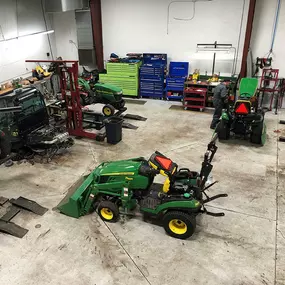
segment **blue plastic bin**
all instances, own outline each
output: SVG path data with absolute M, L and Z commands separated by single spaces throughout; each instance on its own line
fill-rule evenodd
M 169 76 L 174 77 L 184 77 L 188 76 L 189 68 L 189 62 L 170 62 L 169 69 Z

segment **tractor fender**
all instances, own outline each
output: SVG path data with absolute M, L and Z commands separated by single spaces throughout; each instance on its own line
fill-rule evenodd
M 198 212 L 201 208 L 202 206 L 200 202 L 194 199 L 193 200 L 177 201 L 172 201 L 166 202 L 157 206 L 155 209 L 145 208 L 140 209 L 144 212 L 149 212 L 147 213 L 158 215 L 166 212 L 170 210 L 178 210 L 188 212 Z

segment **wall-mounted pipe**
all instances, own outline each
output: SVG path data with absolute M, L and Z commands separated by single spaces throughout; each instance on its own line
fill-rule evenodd
M 281 5 L 281 0 L 276 0 L 278 1 L 276 10 L 276 14 L 273 28 L 272 40 L 271 42 L 270 53 L 274 52 L 273 51 L 275 40 L 277 28 L 279 17 Z

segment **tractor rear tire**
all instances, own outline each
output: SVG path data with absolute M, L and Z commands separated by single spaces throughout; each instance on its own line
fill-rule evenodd
M 192 236 L 195 231 L 196 225 L 196 221 L 195 216 L 179 211 L 170 211 L 165 214 L 162 221 L 163 226 L 166 232 L 166 233 L 175 238 L 182 239 L 186 239 Z
M 115 110 L 114 106 L 113 106 L 109 104 L 108 104 L 104 106 L 102 110 L 102 111 L 104 115 L 104 116 L 109 117 L 114 115 L 115 114 Z
M 118 206 L 114 203 L 109 201 L 102 201 L 99 205 L 97 209 L 99 215 L 103 221 L 110 222 L 115 222 L 118 220 L 119 216 L 119 210 Z
M 230 137 L 230 129 L 227 123 L 223 120 L 221 120 L 217 126 L 216 129 L 216 131 L 218 135 L 219 140 L 228 140 Z
M 11 152 L 11 143 L 7 135 L 2 131 L 0 131 L 0 159 L 6 158 Z
M 251 143 L 262 145 L 263 145 L 262 139 L 263 131 L 263 124 L 265 123 L 261 123 L 256 126 L 252 128 L 252 132 L 250 136 L 250 139 Z

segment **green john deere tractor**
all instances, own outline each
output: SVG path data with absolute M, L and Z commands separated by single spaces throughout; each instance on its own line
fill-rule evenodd
M 241 136 L 245 138 L 249 137 L 251 142 L 255 144 L 264 145 L 266 141 L 266 126 L 264 120 L 264 111 L 258 107 L 258 96 L 256 96 L 257 92 L 258 84 L 258 78 L 243 78 L 241 81 L 239 91 L 239 97 L 231 110 L 227 105 L 227 109 L 223 111 L 221 119 L 216 128 L 216 132 L 220 140 L 229 140 L 231 133 L 237 136 Z
M 166 232 L 171 236 L 176 238 L 185 239 L 189 237 L 194 233 L 196 225 L 196 216 L 200 213 L 205 213 L 214 216 L 224 216 L 224 213 L 214 213 L 208 212 L 205 208 L 205 204 L 215 199 L 222 197 L 227 197 L 226 193 L 210 197 L 204 192 L 214 184 L 206 185 L 209 175 L 213 167 L 211 163 L 217 149 L 215 142 L 217 137 L 215 136 L 208 146 L 207 152 L 205 154 L 200 173 L 184 168 L 178 169 L 178 165 L 161 153 L 156 152 L 147 160 L 142 157 L 119 161 L 109 162 L 105 162 L 99 165 L 90 175 L 85 177 L 70 189 L 69 194 L 59 205 L 58 208 L 61 213 L 76 218 L 84 215 L 96 209 L 100 217 L 107 222 L 114 222 L 118 220 L 120 213 L 129 214 L 139 206 L 141 212 L 149 216 L 160 220 Z M 154 179 L 158 173 L 166 177 L 164 184 L 153 183 Z
M 88 81 L 82 78 L 79 78 L 79 85 L 81 89 L 80 95 L 81 101 L 81 105 L 84 106 L 89 105 L 94 103 L 98 103 L 105 104 L 102 110 L 103 114 L 108 117 L 114 115 L 116 110 L 123 111 L 125 106 L 125 101 L 122 97 L 123 94 L 122 89 L 111 84 L 99 83 L 92 84 L 92 88 Z

